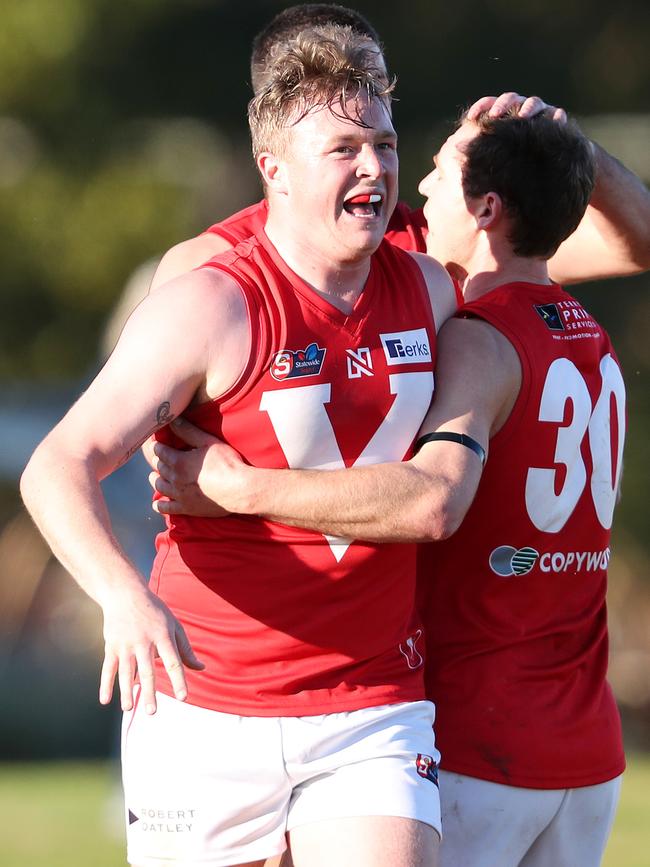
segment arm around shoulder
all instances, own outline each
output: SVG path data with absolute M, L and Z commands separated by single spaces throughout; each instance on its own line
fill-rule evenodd
M 442 439 L 425 445 L 411 460 L 340 470 L 267 470 L 236 464 L 233 477 L 226 482 L 231 471 L 224 465 L 213 482 L 223 491 L 226 485 L 231 499 L 221 503 L 230 511 L 259 514 L 277 521 L 329 534 L 370 541 L 440 541 L 457 530 L 475 495 L 483 469 L 477 454 L 460 443 Z M 516 350 L 489 325 L 481 321 L 451 319 L 440 331 L 436 395 L 420 432 L 455 432 L 474 438 L 487 451 L 489 439 L 507 417 L 519 391 L 520 371 Z

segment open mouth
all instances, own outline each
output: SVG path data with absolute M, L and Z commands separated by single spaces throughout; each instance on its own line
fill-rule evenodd
M 379 216 L 383 202 L 383 195 L 376 193 L 362 194 L 355 195 L 344 201 L 343 207 L 346 212 L 354 217 L 363 218 L 373 218 Z

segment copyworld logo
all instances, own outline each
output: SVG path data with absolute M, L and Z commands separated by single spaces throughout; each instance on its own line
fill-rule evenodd
M 540 555 L 538 551 L 531 547 L 525 547 L 518 549 L 511 546 L 501 546 L 494 549 L 490 555 L 489 560 L 489 565 L 493 572 L 501 577 L 506 577 L 526 575 L 532 570 Z

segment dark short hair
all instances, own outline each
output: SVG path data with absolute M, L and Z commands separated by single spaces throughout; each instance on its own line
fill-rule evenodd
M 480 133 L 462 147 L 466 157 L 462 173 L 463 193 L 469 197 L 477 197 L 492 191 L 500 196 L 511 222 L 509 239 L 517 256 L 546 259 L 553 255 L 559 246 L 578 226 L 586 210 L 594 185 L 594 162 L 589 142 L 574 123 L 561 124 L 542 115 L 529 118 L 521 118 L 513 111 L 497 119 L 483 112 L 476 121 Z
M 357 34 L 368 37 L 381 48 L 381 44 L 378 33 L 365 17 L 355 10 L 335 4 L 323 3 L 309 3 L 291 6 L 278 13 L 263 30 L 258 33 L 253 40 L 251 60 L 251 84 L 256 95 L 266 83 L 264 74 L 271 50 L 277 43 L 295 37 L 304 29 L 331 24 L 348 27 Z

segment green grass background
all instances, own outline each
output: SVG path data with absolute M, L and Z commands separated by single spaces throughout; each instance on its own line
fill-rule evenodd
M 121 867 L 125 864 L 122 822 L 122 805 L 117 766 L 112 763 L 87 763 L 15 764 L 0 765 L 0 864 L 5 867 Z M 631 756 L 626 773 L 618 815 L 602 867 L 650 867 L 650 756 Z

